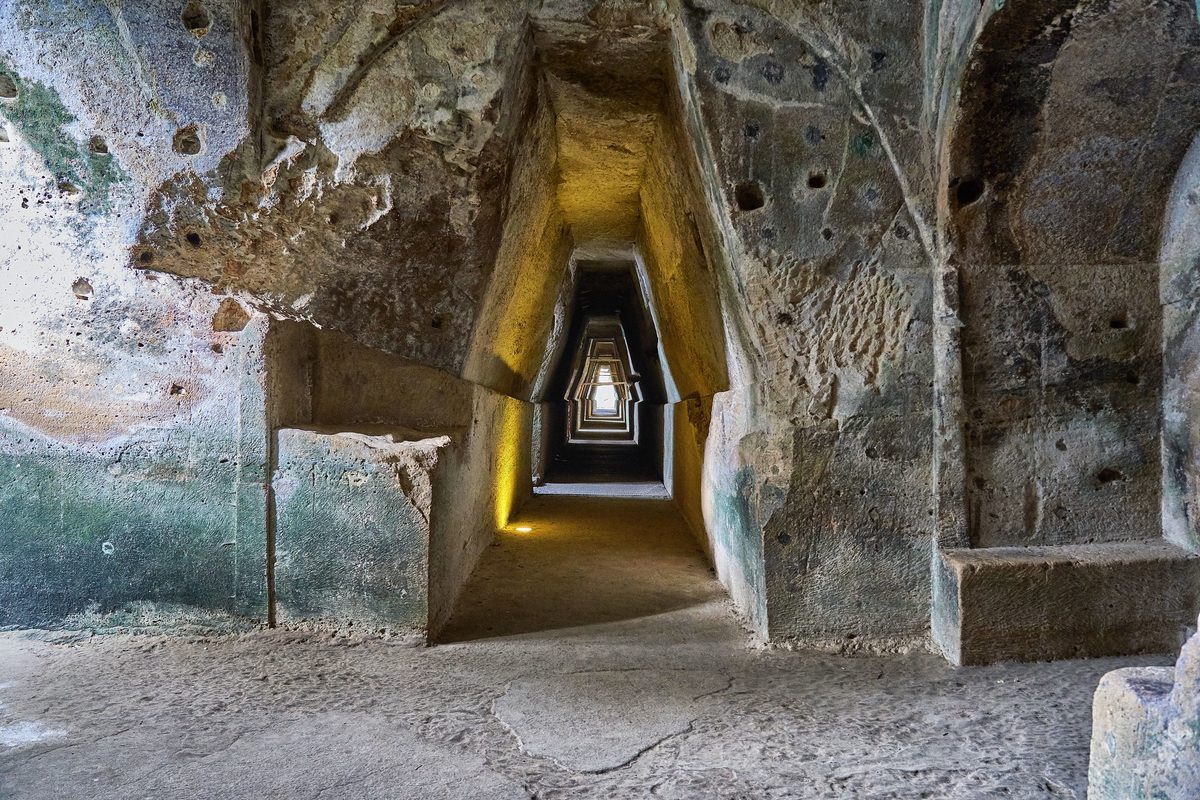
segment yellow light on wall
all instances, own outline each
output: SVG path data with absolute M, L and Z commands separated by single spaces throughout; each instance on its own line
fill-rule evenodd
M 513 529 L 517 532 L 522 533 L 531 533 L 533 529 L 528 526 L 518 526 Z

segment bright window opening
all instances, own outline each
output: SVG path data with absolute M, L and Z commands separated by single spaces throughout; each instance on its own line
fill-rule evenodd
M 592 413 L 599 416 L 616 416 L 618 412 L 619 395 L 617 389 L 613 384 L 613 379 L 611 367 L 604 365 L 599 368 L 596 383 L 592 389 L 590 399 Z

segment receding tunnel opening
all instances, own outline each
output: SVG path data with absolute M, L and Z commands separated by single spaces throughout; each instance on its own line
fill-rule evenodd
M 663 409 L 666 397 L 656 329 L 637 282 L 632 262 L 592 263 L 581 265 L 569 314 L 571 323 L 540 410 L 541 437 L 546 444 L 544 484 L 663 482 Z

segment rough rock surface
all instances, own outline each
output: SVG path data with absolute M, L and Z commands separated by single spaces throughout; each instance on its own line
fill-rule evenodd
M 750 797 L 791 798 L 893 797 L 971 800 L 992 796 L 1084 799 L 1087 785 L 1088 697 L 1102 672 L 1146 659 L 1078 661 L 954 670 L 932 655 L 858 658 L 750 650 L 723 603 L 713 603 L 645 619 L 482 642 L 416 648 L 388 640 L 284 630 L 241 637 L 110 636 L 53 644 L 7 633 L 0 640 L 0 793 L 15 800 L 73 797 L 91 800 L 157 796 L 247 800 L 272 792 L 301 800 L 392 798 L 645 798 Z M 505 701 L 527 688 L 581 687 L 595 673 L 628 677 L 602 681 L 613 692 L 604 710 L 577 696 L 545 719 L 530 715 L 513 730 Z M 626 758 L 629 763 L 606 772 L 581 771 Z M 653 719 L 637 713 L 634 701 L 659 710 Z M 606 720 L 607 742 L 590 738 Z
M 11 533 L 0 540 L 0 623 L 54 625 L 93 606 L 102 614 L 142 601 L 263 618 L 270 615 L 272 431 L 321 409 L 288 407 L 318 375 L 286 325 L 347 337 L 345 380 L 388 358 L 452 395 L 453 426 L 471 429 L 468 449 L 504 469 L 472 471 L 470 514 L 501 524 L 528 491 L 527 433 L 579 258 L 618 256 L 636 261 L 672 378 L 675 494 L 731 596 L 759 637 L 859 649 L 900 649 L 929 643 L 933 566 L 941 549 L 1082 546 L 1159 539 L 1197 549 L 1195 439 L 1195 158 L 1184 159 L 1200 125 L 1200 25 L 1192 0 L 949 0 L 916 4 L 878 0 L 645 0 L 420 0 L 416 2 L 2 0 L 0 25 L 0 499 Z M 434 557 L 442 617 L 484 545 L 477 536 Z M 378 417 L 378 395 L 355 401 Z
M 1180 800 L 1200 796 L 1200 635 L 1194 634 L 1184 646 L 1174 667 L 1132 667 L 1113 671 L 1102 678 L 1094 700 L 1088 800 Z

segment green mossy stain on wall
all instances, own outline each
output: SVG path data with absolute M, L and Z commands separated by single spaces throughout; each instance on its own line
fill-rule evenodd
M 233 465 L 220 463 L 221 441 L 189 452 L 151 441 L 139 452 L 124 453 L 119 462 L 128 470 L 115 475 L 110 469 L 113 456 L 86 453 L 54 443 L 34 439 L 0 423 L 0 506 L 6 513 L 0 529 L 0 625 L 58 627 L 66 617 L 91 608 L 102 615 L 133 601 L 175 603 L 222 613 L 231 612 L 236 602 L 236 569 L 234 549 L 229 543 L 236 523 L 229 498 L 235 478 Z M 156 477 L 156 464 L 166 465 L 174 477 Z M 213 489 L 222 485 L 229 487 L 229 494 Z
M 714 528 L 717 539 L 717 547 L 725 551 L 738 566 L 740 574 L 744 575 L 749 584 L 757 588 L 765 585 L 762 542 L 758 534 L 759 528 L 755 521 L 747 499 L 757 482 L 753 469 L 744 466 L 727 478 L 732 484 L 733 493 L 714 492 L 715 521 Z M 767 623 L 767 612 L 764 596 L 760 587 L 757 593 L 757 604 L 747 610 L 755 627 L 764 630 Z
M 10 79 L 17 88 L 17 96 L 10 101 L 0 101 L 0 114 L 12 124 L 23 139 L 41 156 L 43 163 L 59 183 L 69 183 L 83 194 L 78 207 L 85 215 L 103 214 L 112 208 L 109 197 L 112 186 L 127 181 L 127 175 L 111 153 L 93 153 L 72 138 L 63 128 L 77 120 L 65 107 L 55 89 L 37 82 L 24 80 L 7 65 L 0 63 L 0 75 Z

